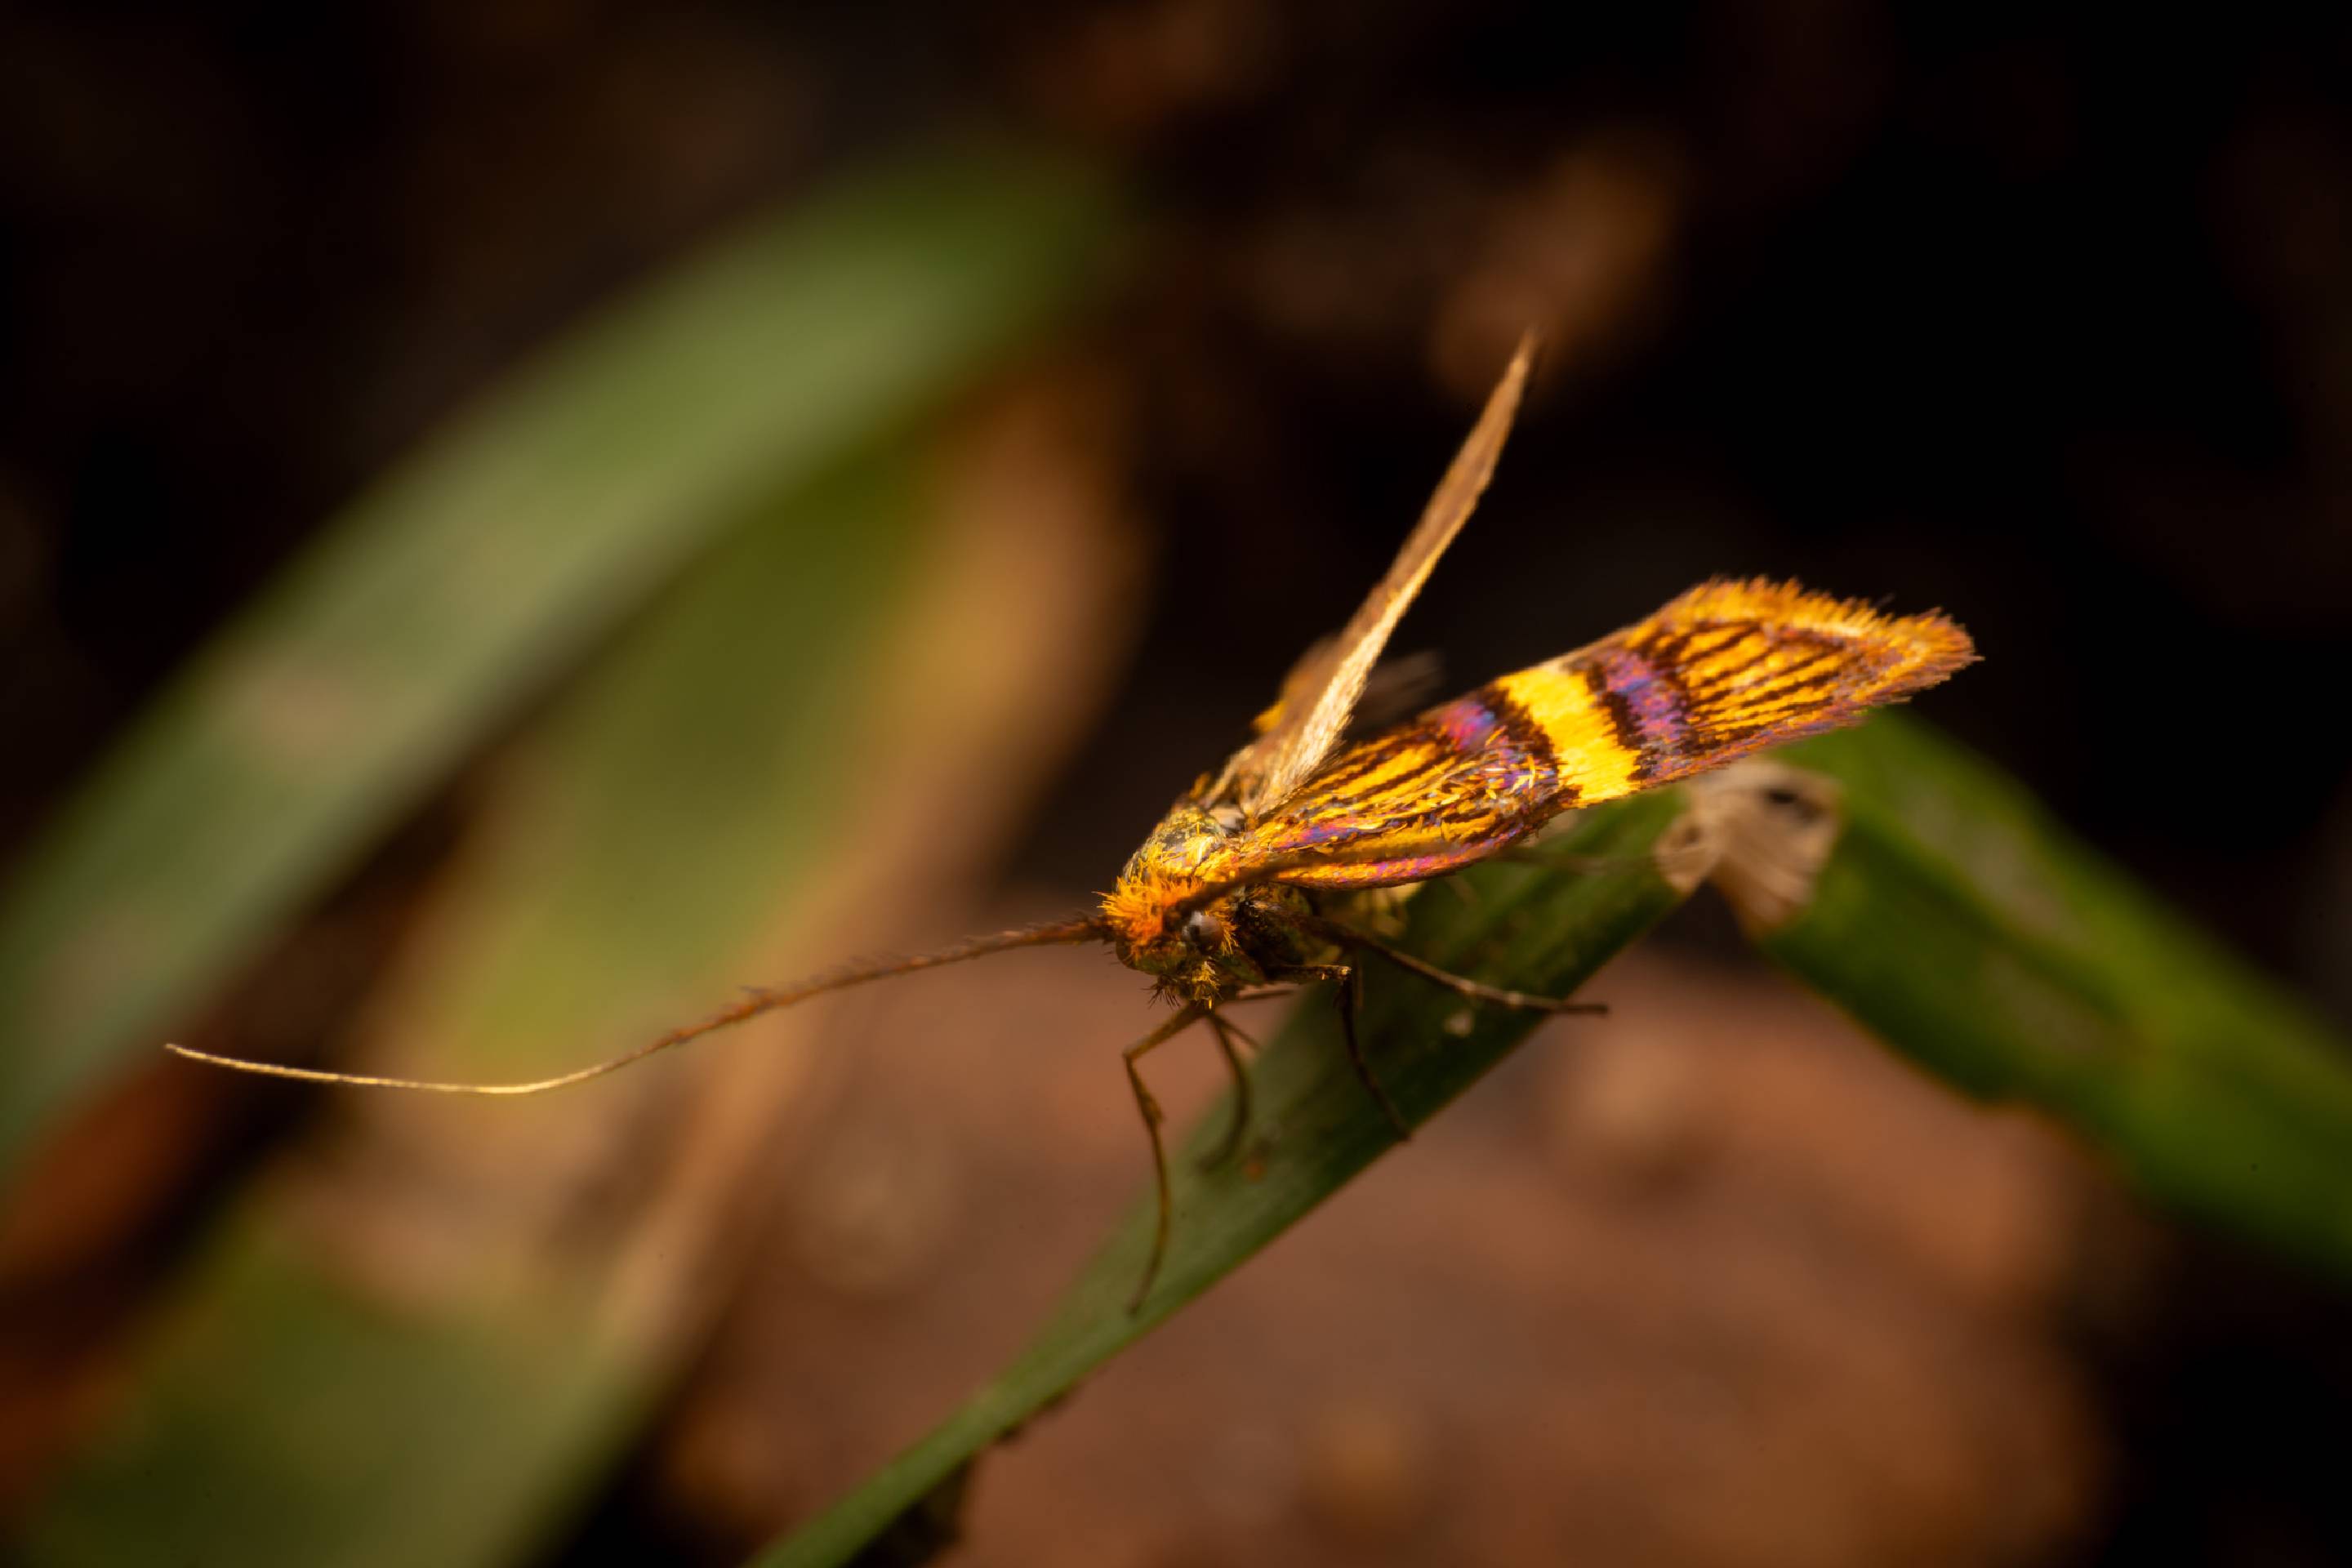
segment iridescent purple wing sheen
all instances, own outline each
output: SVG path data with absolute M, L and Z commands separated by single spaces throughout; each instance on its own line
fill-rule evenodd
M 1436 708 L 1412 722 L 1343 750 L 1287 802 L 1280 814 L 1253 829 L 1238 848 L 1244 860 L 1265 867 L 1267 879 L 1303 887 L 1339 889 L 1386 886 L 1441 875 L 1486 858 L 1549 820 L 1561 804 L 1557 768 L 1545 733 L 1494 685 Z
M 1769 746 L 1856 721 L 1871 707 L 1899 700 L 1942 679 L 1975 657 L 1965 632 L 1938 614 L 1888 617 L 1865 605 L 1764 581 L 1702 584 L 1645 620 L 1568 656 L 1506 676 L 1406 725 L 1337 752 L 1281 808 L 1236 842 L 1234 880 L 1260 879 L 1314 888 L 1361 888 L 1416 879 L 1467 866 L 1540 827 L 1561 811 L 1622 797 L 1718 766 Z

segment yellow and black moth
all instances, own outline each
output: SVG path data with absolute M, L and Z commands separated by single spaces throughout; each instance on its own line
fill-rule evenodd
M 1975 658 L 1968 634 L 1940 613 L 1899 616 L 1772 581 L 1708 581 L 1644 619 L 1575 651 L 1507 676 L 1359 741 L 1344 736 L 1392 630 L 1484 492 L 1516 415 L 1534 355 L 1523 342 L 1397 558 L 1342 632 L 1315 644 L 1285 679 L 1254 739 L 1179 798 L 1090 912 L 920 955 L 845 967 L 785 987 L 752 989 L 726 1009 L 574 1072 L 531 1082 L 462 1085 L 264 1064 L 172 1047 L 194 1060 L 310 1081 L 477 1095 L 531 1095 L 585 1081 L 713 1031 L 828 992 L 1016 948 L 1102 941 L 1129 966 L 1150 975 L 1175 1010 L 1122 1056 L 1151 1143 L 1160 1207 L 1154 1247 L 1133 1304 L 1145 1300 L 1164 1255 L 1172 1216 L 1160 1113 L 1138 1068 L 1143 1056 L 1197 1023 L 1210 1026 L 1244 1089 L 1247 1085 L 1225 1004 L 1293 984 L 1333 980 L 1352 1064 L 1402 1134 L 1405 1128 L 1358 1048 L 1352 1022 L 1365 961 L 1386 962 L 1478 1001 L 1547 1011 L 1576 1011 L 1579 1004 L 1498 989 L 1434 968 L 1348 919 L 1349 896 L 1439 878 L 1512 847 L 1565 812 L 1672 783 L 1776 744 L 1843 724 L 1940 681 Z M 1234 1148 L 1247 1108 L 1238 1100 Z

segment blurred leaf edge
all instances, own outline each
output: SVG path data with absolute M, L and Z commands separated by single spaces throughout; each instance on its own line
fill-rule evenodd
M 1092 290 L 1109 264 L 1120 215 L 1097 172 L 1052 152 L 997 144 L 919 150 L 845 175 L 722 238 L 590 318 L 501 379 L 346 506 L 161 692 L 26 851 L 0 902 L 0 1180 L 106 1079 L 144 1060 L 173 1017 L 215 994 L 296 910 L 323 889 L 530 693 L 557 679 L 756 501 L 940 403 Z

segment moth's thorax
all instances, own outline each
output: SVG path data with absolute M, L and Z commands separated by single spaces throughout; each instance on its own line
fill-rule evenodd
M 1131 857 L 1101 910 L 1121 963 L 1156 978 L 1164 993 L 1186 1001 L 1212 1002 L 1267 980 L 1270 969 L 1298 962 L 1294 917 L 1303 901 L 1291 890 L 1259 885 L 1235 885 L 1235 873 L 1244 863 L 1239 842 L 1244 829 L 1237 813 L 1188 800 L 1178 805 Z

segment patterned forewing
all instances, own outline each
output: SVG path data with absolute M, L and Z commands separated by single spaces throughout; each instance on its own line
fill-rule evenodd
M 1254 817 L 1277 806 L 1314 773 L 1337 745 L 1394 627 L 1473 510 L 1493 473 L 1517 412 L 1536 349 L 1532 336 L 1524 339 L 1395 560 L 1341 632 L 1315 645 L 1286 678 L 1279 700 L 1262 721 L 1263 733 L 1229 760 L 1207 797 L 1234 800 Z
M 1236 858 L 1259 867 L 1252 878 L 1317 888 L 1370 887 L 1436 876 L 1492 854 L 1564 811 L 1675 781 L 1787 741 L 1853 722 L 1870 708 L 1899 700 L 1944 679 L 1975 657 L 1967 634 L 1939 613 L 1896 617 L 1787 584 L 1714 581 L 1685 594 L 1645 620 L 1565 657 L 1507 676 L 1397 729 L 1343 750 L 1235 847 Z

